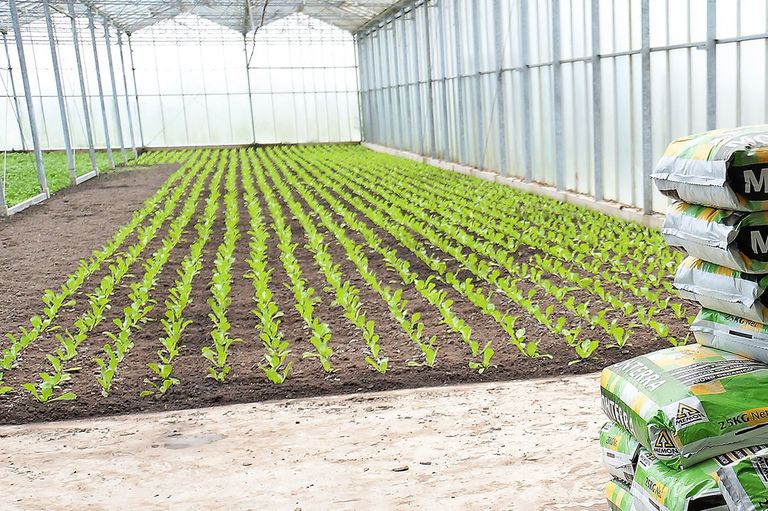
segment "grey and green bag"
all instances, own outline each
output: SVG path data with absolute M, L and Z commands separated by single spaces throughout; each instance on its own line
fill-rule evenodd
M 732 464 L 720 468 L 717 472 L 721 492 L 730 510 L 735 511 L 764 511 L 768 509 L 768 450 L 763 450 Z
M 602 408 L 609 418 L 629 431 L 640 444 L 662 462 L 675 469 L 688 467 L 706 459 L 737 449 L 768 443 L 768 365 L 734 354 L 696 344 L 665 349 L 615 364 L 603 370 L 601 378 Z
M 726 501 L 718 485 L 718 470 L 759 451 L 763 448 L 755 447 L 731 452 L 709 459 L 681 471 L 675 470 L 662 463 L 644 450 L 639 455 L 635 478 L 630 489 L 633 499 L 633 503 L 635 511 L 728 511 Z
M 607 483 L 605 492 L 610 511 L 633 511 L 633 499 L 631 494 L 629 485 L 623 481 L 614 479 Z
M 600 441 L 603 463 L 612 477 L 626 482 L 631 483 L 634 476 L 635 466 L 640 449 L 640 445 L 629 432 L 620 426 L 611 422 L 607 422 L 600 430 Z
M 768 273 L 768 211 L 750 213 L 717 209 L 680 202 L 676 202 L 670 206 L 660 231 L 669 245 L 682 248 L 691 256 L 729 268 L 749 273 Z
M 687 257 L 679 266 L 675 274 L 674 285 L 678 290 L 681 297 L 696 301 L 704 307 L 759 322 L 768 323 L 768 293 L 765 292 L 768 287 L 768 275 L 762 274 L 753 274 L 737 271 L 692 257 Z
M 702 309 L 691 325 L 691 329 L 698 343 L 703 345 L 733 353 L 768 364 L 768 325 L 709 309 Z
M 726 130 L 721 129 L 677 139 L 670 144 L 651 175 L 658 189 L 664 194 L 676 200 L 730 210 L 747 211 L 768 210 L 768 125 L 758 125 Z

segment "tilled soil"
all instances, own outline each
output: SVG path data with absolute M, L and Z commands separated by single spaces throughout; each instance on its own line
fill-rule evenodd
M 259 367 L 264 351 L 258 336 L 252 285 L 248 277 L 248 211 L 240 200 L 239 240 L 235 253 L 229 316 L 232 336 L 243 340 L 233 345 L 230 357 L 231 373 L 223 384 L 206 377 L 208 362 L 201 355 L 201 348 L 211 344 L 208 298 L 213 261 L 225 229 L 223 201 L 210 240 L 203 252 L 203 268 L 193 282 L 192 301 L 184 313 L 192 322 L 183 337 L 184 348 L 174 363 L 174 375 L 181 380 L 163 399 L 138 397 L 148 387 L 144 380 L 152 375 L 146 363 L 157 360 L 164 301 L 177 276 L 175 272 L 197 235 L 194 225 L 203 210 L 208 190 L 206 185 L 196 211 L 158 279 L 152 295 L 159 305 L 148 315 L 152 320 L 134 335 L 135 344 L 121 364 L 108 398 L 102 396 L 95 377 L 98 368 L 94 359 L 109 340 L 103 332 L 116 329 L 111 323 L 129 303 L 129 284 L 140 279 L 143 272 L 139 264 L 112 297 L 112 307 L 103 324 L 93 333 L 68 367 L 79 367 L 65 387 L 77 394 L 77 400 L 40 404 L 23 389 L 0 397 L 0 423 L 7 424 L 198 407 L 220 404 L 487 381 L 496 381 L 592 372 L 620 360 L 670 345 L 652 335 L 636 336 L 623 349 L 599 349 L 590 359 L 571 365 L 577 354 L 561 337 L 555 337 L 499 292 L 492 298 L 497 307 L 519 316 L 517 326 L 526 328 L 528 338 L 540 338 L 539 351 L 552 357 L 526 359 L 515 346 L 508 345 L 502 328 L 456 291 L 444 285 L 454 303 L 452 309 L 470 324 L 475 338 L 495 343 L 494 365 L 481 375 L 468 368 L 469 348 L 443 323 L 438 311 L 410 286 L 404 293 L 412 312 L 421 312 L 426 336 L 437 335 L 439 348 L 435 368 L 413 366 L 408 363 L 419 359 L 419 350 L 392 318 L 383 299 L 363 280 L 341 246 L 313 212 L 313 218 L 342 274 L 360 290 L 360 298 L 368 318 L 373 320 L 381 337 L 382 353 L 390 359 L 390 370 L 383 376 L 364 363 L 367 350 L 359 331 L 345 318 L 308 248 L 304 230 L 282 199 L 283 214 L 289 222 L 304 277 L 320 299 L 314 313 L 331 327 L 334 372 L 326 374 L 316 359 L 301 356 L 311 349 L 308 330 L 296 310 L 267 207 L 261 195 L 262 214 L 270 232 L 268 257 L 273 269 L 271 284 L 273 298 L 283 312 L 281 328 L 292 349 L 293 368 L 287 381 L 279 386 L 268 381 Z M 0 275 L 4 293 L 0 294 L 0 332 L 13 332 L 41 310 L 40 296 L 45 288 L 59 285 L 79 261 L 101 246 L 163 183 L 174 167 L 166 166 L 104 176 L 57 195 L 47 202 L 0 222 Z M 19 390 L 23 382 L 36 381 L 36 374 L 49 368 L 44 356 L 58 345 L 53 333 L 46 333 L 25 351 L 17 368 L 7 372 L 5 382 Z M 56 323 L 66 329 L 87 306 L 86 295 L 107 271 L 106 267 L 87 280 L 73 307 L 62 310 Z M 427 266 L 386 232 L 367 221 L 387 246 L 394 247 L 419 275 L 429 274 Z M 370 267 L 385 284 L 404 288 L 396 273 L 389 270 L 380 254 L 366 249 Z M 686 324 L 660 314 L 675 337 L 685 338 Z M 142 254 L 145 258 L 158 248 L 167 231 L 167 222 Z M 296 193 L 292 196 L 309 213 L 312 208 Z M 347 235 L 364 246 L 362 237 L 347 228 Z M 458 264 L 443 253 L 442 257 L 458 272 Z M 643 303 L 629 294 L 627 301 Z M 332 220 L 344 224 L 341 218 L 334 214 Z

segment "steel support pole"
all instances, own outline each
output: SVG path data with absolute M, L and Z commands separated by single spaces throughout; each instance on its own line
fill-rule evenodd
M 426 154 L 424 131 L 424 114 L 422 110 L 422 100 L 421 81 L 419 78 L 419 71 L 421 68 L 419 64 L 417 19 L 415 6 L 411 12 L 412 17 L 411 24 L 412 46 L 412 53 L 411 51 L 413 65 L 407 70 L 406 75 L 410 75 L 411 69 L 415 70 L 414 78 L 415 100 L 415 111 L 416 115 L 415 130 L 419 150 L 419 154 L 424 155 Z M 429 83 L 430 78 L 428 75 L 426 82 Z
M 646 214 L 652 213 L 653 206 L 652 185 L 650 176 L 653 164 L 652 143 L 651 81 L 650 72 L 651 68 L 650 57 L 650 14 L 649 0 L 641 0 L 641 95 L 642 117 L 642 158 L 643 180 L 643 209 Z
M 397 20 L 392 20 L 392 40 L 390 45 L 392 50 L 393 56 L 394 77 L 395 83 L 394 91 L 397 111 L 399 149 L 403 150 L 410 149 L 409 145 L 412 139 L 412 127 L 409 101 L 406 105 L 406 115 L 403 114 L 403 96 L 407 94 L 408 89 L 407 86 L 402 84 L 402 75 L 403 67 L 407 67 L 407 58 L 408 60 L 407 48 L 403 48 L 403 59 L 400 59 L 400 53 L 399 48 L 401 45 L 407 47 L 407 37 L 399 38 L 397 33 L 399 33 Z M 401 18 L 401 24 L 404 30 L 404 14 Z
M 5 193 L 4 180 L 0 178 L 0 216 L 7 216 L 8 212 L 5 197 Z
M 707 0 L 707 29 L 706 52 L 707 96 L 707 128 L 711 130 L 717 128 L 717 87 L 716 30 L 717 27 L 716 22 L 717 17 L 716 6 L 716 0 Z
M 96 156 L 93 132 L 89 110 L 89 106 L 82 66 L 82 62 L 77 31 L 77 25 L 73 0 L 68 0 L 68 13 L 70 18 L 76 64 L 78 75 L 82 105 L 84 116 L 84 124 L 88 145 L 92 171 L 98 173 L 98 166 Z
M 430 9 L 428 0 L 423 3 L 425 24 L 424 35 L 426 58 L 427 88 L 427 123 L 429 150 L 429 155 L 436 158 L 436 140 L 435 129 L 434 106 L 434 84 L 432 60 L 432 51 L 431 30 L 429 13 Z
M 31 135 L 34 151 L 38 178 L 42 193 L 49 197 L 50 193 L 48 188 L 42 152 L 38 134 L 29 78 L 28 74 L 17 9 L 16 0 L 8 0 L 10 18 L 13 29 L 19 60 L 19 64 L 27 109 Z
M 496 121 L 498 148 L 499 171 L 502 176 L 506 176 L 508 172 L 507 151 L 506 121 L 505 116 L 505 93 L 503 69 L 504 67 L 504 51 L 506 47 L 506 42 L 503 33 L 503 22 L 501 0 L 494 0 L 493 5 L 494 31 L 496 59 L 497 82 L 496 97 Z
M 127 80 L 125 69 L 125 60 L 123 50 L 122 36 L 120 30 L 117 33 L 117 40 L 120 58 L 121 70 L 123 83 L 125 94 L 125 99 L 127 118 L 132 152 L 135 159 L 138 155 L 135 139 L 133 121 L 131 113 L 130 103 Z
M 114 71 L 112 52 L 111 45 L 111 40 L 109 23 L 106 17 L 103 18 L 103 22 L 105 37 L 105 43 L 107 54 L 108 66 L 110 82 L 112 87 L 113 103 L 117 126 L 118 138 L 121 154 L 123 158 L 123 163 L 127 163 L 128 159 L 126 152 L 122 126 L 122 122 L 119 107 L 118 93 Z
M 367 32 L 363 41 L 363 45 L 360 47 L 364 54 L 360 61 L 366 68 L 365 75 L 365 85 L 362 86 L 367 90 L 366 99 L 367 97 L 365 114 L 368 119 L 368 125 L 365 132 L 365 141 L 378 143 L 379 137 L 378 128 L 376 125 L 376 111 L 377 107 L 375 86 L 376 88 L 376 66 L 373 65 L 374 61 L 371 57 L 372 42 L 370 32 Z
M 94 57 L 96 76 L 98 86 L 99 98 L 102 116 L 102 121 L 104 130 L 106 150 L 110 169 L 114 169 L 115 167 L 109 133 L 109 128 L 105 102 L 103 92 L 103 87 L 101 77 L 97 45 L 96 41 L 94 17 L 92 11 L 88 8 L 87 13 Z
M 133 82 L 136 106 L 136 115 L 139 133 L 140 143 L 142 149 L 145 145 L 140 109 L 139 96 L 136 77 L 133 51 L 131 39 L 131 35 L 128 33 L 128 42 L 130 62 Z
M 445 13 L 446 9 L 445 4 L 441 2 L 438 7 L 439 11 L 439 22 L 440 42 L 439 47 L 441 67 L 442 83 L 442 98 L 441 111 L 443 143 L 443 160 L 447 161 L 450 160 L 450 133 L 449 129 L 448 102 L 447 60 L 446 54 L 447 38 L 445 28 Z
M 365 124 L 364 118 L 365 119 L 369 118 L 366 110 L 365 102 L 367 99 L 363 89 L 366 85 L 365 66 L 363 63 L 363 59 L 360 57 L 362 52 L 361 41 L 357 34 L 354 37 L 355 59 L 356 79 L 358 102 L 358 114 L 360 126 L 360 137 L 361 141 L 366 141 Z
M 367 55 L 366 58 L 369 64 L 369 93 L 371 96 L 370 104 L 371 112 L 371 129 L 373 133 L 373 141 L 379 144 L 383 144 L 383 138 L 380 119 L 380 90 L 379 86 L 380 80 L 380 73 L 378 69 L 378 59 L 375 58 L 375 38 L 377 34 L 368 32 L 366 36 L 367 45 L 366 50 Z
M 483 76 L 481 73 L 482 69 L 480 56 L 483 54 L 481 46 L 480 25 L 480 18 L 479 13 L 473 13 L 472 19 L 473 43 L 474 51 L 476 56 L 475 61 L 475 74 L 474 78 L 475 86 L 475 106 L 476 136 L 477 146 L 476 150 L 478 157 L 476 162 L 480 170 L 485 169 L 485 151 L 486 145 L 484 129 L 483 114 L 482 87 Z
M 458 115 L 458 124 L 457 128 L 458 134 L 458 163 L 462 164 L 466 164 L 466 125 L 464 99 L 464 91 L 462 75 L 463 61 L 462 56 L 463 48 L 461 30 L 462 25 L 461 21 L 460 4 L 460 0 L 453 0 L 454 11 L 454 44 L 456 56 L 457 103 Z
M 531 100 L 531 80 L 529 62 L 530 64 L 530 40 L 528 6 L 528 2 L 524 0 L 519 1 L 519 23 L 520 45 L 522 74 L 523 126 L 523 133 L 524 159 L 525 170 L 524 179 L 529 182 L 533 180 L 532 155 L 533 146 L 532 143 L 532 123 Z
M 553 117 L 554 125 L 553 125 L 555 141 L 555 185 L 557 189 L 561 191 L 565 189 L 565 177 L 564 150 L 565 144 L 563 126 L 562 95 L 562 74 L 561 51 L 561 30 L 560 7 L 560 0 L 551 0 L 552 16 L 552 45 L 553 103 L 554 113 Z
M 380 116 L 386 128 L 385 146 L 394 147 L 394 114 L 392 106 L 391 83 L 391 77 L 389 61 L 389 55 L 385 57 L 383 49 L 384 43 L 384 29 L 381 28 L 377 38 L 378 42 L 377 48 L 382 68 L 382 79 L 381 83 L 383 99 L 383 107 L 384 115 Z
M 49 0 L 43 0 L 43 9 L 46 25 L 52 62 L 52 69 L 57 93 L 57 97 L 61 120 L 64 143 L 70 177 L 70 181 L 73 186 L 76 182 L 76 175 L 74 155 L 72 149 L 68 118 L 67 117 L 63 86 L 60 73 L 58 57 L 56 46 L 56 41 L 51 18 Z
M 250 74 L 250 69 L 248 55 L 247 38 L 247 34 L 243 34 L 243 41 L 244 55 L 245 69 L 247 81 L 249 106 L 250 121 L 252 132 L 252 141 L 255 146 L 256 143 L 256 135 L 253 104 Z
M 24 133 L 20 110 L 20 104 L 15 83 L 7 40 L 7 36 L 6 32 L 3 32 L 3 42 L 8 65 L 9 79 L 14 103 L 16 110 L 16 117 L 23 152 L 27 150 L 26 138 Z
M 369 123 L 367 135 L 370 141 L 381 143 L 381 135 L 380 124 L 378 119 L 379 105 L 379 93 L 377 89 L 377 81 L 376 76 L 377 72 L 376 65 L 376 61 L 374 57 L 374 44 L 370 32 L 366 36 L 365 50 L 366 54 L 365 59 L 367 67 L 366 78 L 367 76 L 368 101 Z
M 601 43 L 600 24 L 600 0 L 591 0 L 592 32 L 591 36 L 592 52 L 591 58 L 592 70 L 592 119 L 593 141 L 593 165 L 594 195 L 596 200 L 600 201 L 604 199 L 603 165 L 602 120 L 602 74 L 600 52 Z
M 376 30 L 374 39 L 371 40 L 371 62 L 374 63 L 374 68 L 376 75 L 374 82 L 377 88 L 376 109 L 377 129 L 378 131 L 377 142 L 383 145 L 387 145 L 388 137 L 388 127 L 385 123 L 385 119 L 383 113 L 385 110 L 385 93 L 387 92 L 384 88 L 383 62 L 380 56 L 380 44 L 381 32 Z
M 368 142 L 373 142 L 378 144 L 382 143 L 379 120 L 379 99 L 377 87 L 377 62 L 374 56 L 375 47 L 374 44 L 374 34 L 371 32 L 366 32 L 365 57 L 368 67 L 367 75 L 368 85 L 370 124 L 368 128 L 367 136 L 369 137 Z

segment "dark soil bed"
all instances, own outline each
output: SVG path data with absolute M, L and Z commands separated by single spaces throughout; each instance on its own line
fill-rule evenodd
M 570 365 L 577 355 L 561 338 L 556 338 L 499 293 L 493 298 L 497 306 L 519 316 L 519 326 L 526 328 L 528 335 L 541 337 L 540 350 L 553 358 L 527 359 L 508 343 L 502 329 L 454 290 L 449 291 L 454 311 L 468 322 L 479 339 L 495 341 L 494 366 L 482 375 L 468 368 L 469 350 L 441 321 L 439 314 L 412 288 L 405 295 L 413 312 L 422 312 L 427 337 L 435 333 L 441 341 L 435 368 L 409 366 L 407 361 L 418 358 L 419 351 L 390 316 L 383 300 L 364 282 L 331 233 L 320 227 L 335 262 L 345 277 L 358 287 L 367 316 L 376 322 L 384 354 L 390 358 L 390 370 L 383 376 L 364 364 L 365 346 L 358 331 L 344 318 L 331 293 L 324 291 L 325 281 L 307 248 L 303 229 L 283 203 L 284 214 L 290 221 L 298 258 L 307 281 L 321 299 L 315 313 L 331 326 L 334 373 L 324 374 L 317 360 L 300 356 L 310 348 L 308 332 L 293 305 L 293 294 L 284 284 L 289 280 L 280 262 L 274 234 L 270 229 L 268 256 L 273 267 L 272 284 L 274 299 L 284 313 L 282 328 L 292 347 L 293 370 L 284 385 L 270 384 L 258 367 L 264 352 L 256 328 L 251 282 L 244 277 L 248 270 L 248 212 L 240 201 L 240 240 L 234 256 L 231 315 L 232 335 L 244 340 L 234 345 L 231 357 L 232 372 L 224 384 L 205 377 L 208 362 L 200 356 L 200 348 L 210 344 L 207 298 L 212 262 L 224 231 L 222 207 L 211 238 L 203 253 L 204 267 L 193 283 L 192 302 L 184 315 L 193 320 L 184 337 L 185 348 L 175 362 L 174 373 L 182 382 L 162 399 L 138 397 L 150 372 L 146 364 L 156 359 L 161 331 L 162 304 L 176 277 L 175 271 L 196 235 L 193 225 L 204 206 L 203 200 L 158 280 L 153 296 L 160 305 L 149 315 L 154 320 L 135 335 L 136 345 L 121 364 L 110 395 L 104 399 L 96 382 L 94 358 L 107 340 L 103 333 L 128 302 L 126 286 L 115 293 L 108 318 L 86 343 L 73 363 L 81 368 L 66 386 L 78 395 L 74 401 L 39 404 L 20 387 L 48 367 L 44 357 L 57 345 L 51 334 L 47 334 L 26 350 L 17 369 L 9 371 L 5 381 L 18 391 L 0 398 L 0 423 L 9 424 L 195 407 L 308 396 L 550 376 L 597 371 L 614 362 L 670 345 L 652 335 L 636 336 L 622 350 L 600 348 L 590 359 Z M 109 174 L 58 194 L 47 202 L 0 222 L 0 333 L 15 331 L 41 309 L 40 297 L 45 287 L 56 286 L 93 250 L 99 248 L 164 182 L 174 168 L 168 166 Z M 388 284 L 401 286 L 396 274 L 388 271 L 381 257 L 373 251 L 366 251 L 372 269 Z M 68 326 L 86 304 L 81 294 L 76 306 L 61 314 L 61 325 Z M 420 275 L 429 271 L 417 258 L 399 246 L 398 251 Z M 664 316 L 674 335 L 684 339 L 686 324 Z M 163 227 L 145 253 L 148 257 L 167 231 Z M 375 229 L 387 245 L 396 246 L 394 239 L 381 229 Z M 88 279 L 82 291 L 89 292 L 103 272 Z M 124 287 L 142 276 L 139 268 L 135 277 L 124 282 Z M 269 211 L 263 206 L 264 221 L 271 223 Z M 349 233 L 354 240 L 362 243 L 362 237 Z M 641 303 L 630 295 L 625 300 Z M 604 336 L 600 343 L 610 344 Z

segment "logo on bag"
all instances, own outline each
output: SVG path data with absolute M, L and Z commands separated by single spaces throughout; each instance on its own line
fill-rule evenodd
M 675 419 L 675 424 L 678 429 L 695 423 L 707 421 L 707 417 L 699 410 L 691 406 L 680 402 Z
M 660 458 L 667 458 L 677 456 L 679 453 L 671 434 L 668 430 L 661 430 L 655 440 L 653 447 L 654 456 L 655 455 Z
M 759 171 L 759 177 L 755 176 L 755 171 L 751 169 L 745 171 L 744 176 L 745 185 L 744 190 L 746 194 L 757 192 L 768 193 L 768 179 L 766 179 L 766 168 L 761 168 Z
M 752 460 L 752 464 L 755 472 L 764 484 L 766 486 L 768 486 L 768 461 L 765 457 L 761 456 L 755 456 Z

